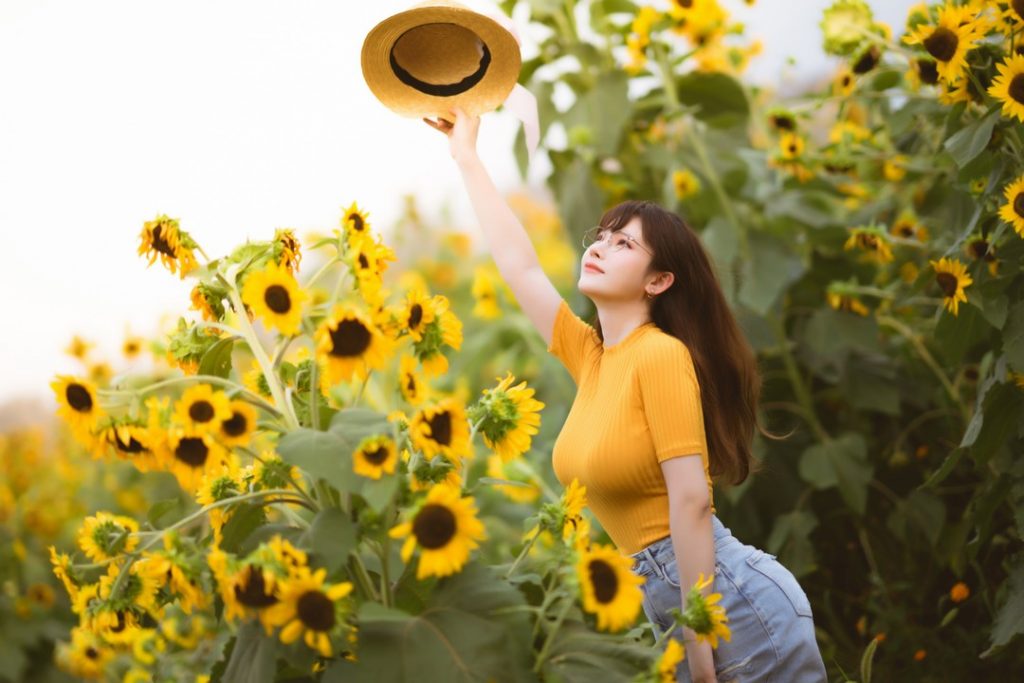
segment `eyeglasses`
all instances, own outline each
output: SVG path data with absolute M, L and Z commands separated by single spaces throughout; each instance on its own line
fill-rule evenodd
M 642 245 L 633 237 L 620 231 L 613 232 L 601 226 L 596 226 L 586 231 L 583 235 L 582 245 L 586 251 L 593 243 L 611 241 L 609 252 L 616 252 L 621 250 L 631 243 L 649 254 L 654 255 L 651 251 Z

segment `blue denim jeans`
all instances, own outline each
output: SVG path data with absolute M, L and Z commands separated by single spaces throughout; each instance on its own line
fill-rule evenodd
M 723 596 L 718 603 L 725 609 L 731 634 L 729 642 L 720 638 L 713 655 L 718 683 L 758 681 L 769 683 L 827 683 L 827 675 L 816 639 L 811 604 L 795 577 L 772 555 L 738 541 L 716 516 L 712 515 L 715 550 L 715 577 L 712 589 Z M 670 535 L 631 556 L 636 560 L 632 571 L 646 579 L 642 586 L 644 611 L 658 633 L 662 633 L 673 623 L 667 612 L 673 608 L 681 608 L 682 600 L 676 559 Z M 683 683 L 693 682 L 685 659 L 678 668 L 677 681 Z M 682 641 L 681 627 L 672 635 Z

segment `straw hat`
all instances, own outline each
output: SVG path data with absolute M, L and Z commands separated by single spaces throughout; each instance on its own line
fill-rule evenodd
M 362 46 L 361 65 L 364 78 L 374 95 L 387 107 L 404 116 L 449 116 L 449 112 L 455 105 L 474 115 L 494 110 L 505 101 L 516 84 L 521 69 L 521 56 L 517 39 L 497 21 L 450 0 L 428 0 L 382 21 L 369 32 Z

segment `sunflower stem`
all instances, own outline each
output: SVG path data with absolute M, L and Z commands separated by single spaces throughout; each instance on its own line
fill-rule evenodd
M 567 597 L 563 597 L 563 606 L 557 617 L 555 622 L 545 639 L 544 643 L 535 663 L 534 672 L 539 673 L 542 668 L 548 652 L 554 641 L 554 637 L 560 628 L 572 605 L 573 601 Z
M 919 337 L 907 326 L 895 319 L 884 315 L 877 315 L 876 318 L 879 323 L 893 329 L 909 341 L 923 361 L 940 381 L 953 402 L 957 407 L 962 418 L 966 423 L 968 416 L 967 408 L 961 400 L 958 392 Z
M 258 338 L 249 320 L 233 277 L 229 292 L 229 296 L 233 305 L 242 328 L 243 335 L 263 372 L 276 404 L 283 415 L 286 423 L 292 429 L 297 429 L 299 425 L 293 409 L 287 401 L 278 378 L 275 373 L 271 362 Z
M 538 533 L 533 535 L 524 546 L 504 577 L 508 580 L 514 573 L 520 563 L 526 556 L 540 534 L 538 529 Z
M 788 345 L 789 341 L 786 336 L 783 324 L 781 319 L 772 317 L 772 323 L 779 341 L 779 348 L 790 383 L 807 421 L 820 442 L 825 443 L 831 442 L 831 437 L 820 422 L 815 412 L 809 391 L 800 374 Z
M 336 263 L 341 262 L 337 255 L 332 257 L 322 266 L 317 271 L 304 285 L 308 289 L 312 289 L 315 284 L 328 270 L 332 266 Z
M 230 380 L 212 375 L 189 375 L 182 377 L 177 377 L 157 382 L 139 389 L 123 390 L 97 389 L 98 394 L 108 396 L 141 396 L 166 387 L 178 384 L 202 382 L 217 385 L 237 391 L 244 399 L 262 408 L 277 417 L 281 417 L 281 413 L 272 405 L 256 394 Z
M 382 600 L 375 589 L 366 569 L 361 557 L 358 552 L 351 553 L 351 562 L 353 569 L 353 575 L 354 575 L 369 599 L 378 602 Z

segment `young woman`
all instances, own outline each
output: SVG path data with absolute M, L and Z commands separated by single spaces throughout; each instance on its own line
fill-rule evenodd
M 732 638 L 713 649 L 682 627 L 672 634 L 686 645 L 686 657 L 677 674 L 679 681 L 774 681 L 778 683 L 816 683 L 828 680 L 816 640 L 810 603 L 796 579 L 774 556 L 737 540 L 715 515 L 711 477 L 717 475 L 732 483 L 742 483 L 754 465 L 751 448 L 760 384 L 756 358 L 737 325 L 697 236 L 678 216 L 648 201 L 627 201 L 606 211 L 597 227 L 587 233 L 578 287 L 598 308 L 593 328 L 574 315 L 541 268 L 527 233 L 494 186 L 475 150 L 480 118 L 455 109 L 451 121 L 423 119 L 446 135 L 497 266 L 522 308 L 577 384 L 577 395 L 553 449 L 553 468 L 563 486 L 575 477 L 586 486 L 590 508 L 621 552 L 636 559 L 632 570 L 645 578 L 643 610 L 660 632 L 672 626 L 669 610 L 684 607 L 686 595 L 702 573 L 715 579 L 704 591 L 721 593 Z

